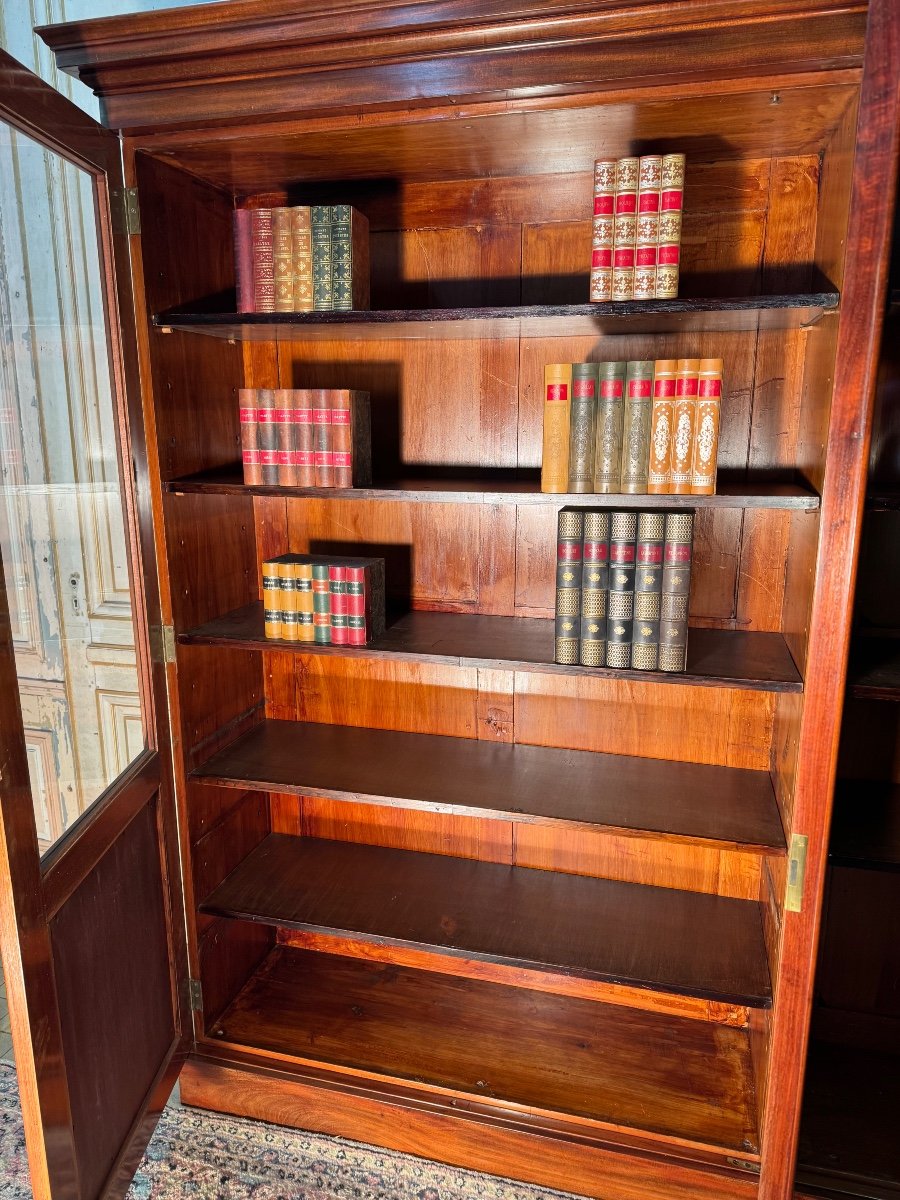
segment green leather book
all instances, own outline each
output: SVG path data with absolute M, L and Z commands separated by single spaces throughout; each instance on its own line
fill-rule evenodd
M 312 274 L 313 278 L 313 310 L 329 310 L 333 309 L 331 206 L 325 205 L 316 205 L 311 207 Z
M 575 493 L 587 493 L 593 490 L 597 403 L 599 384 L 599 366 L 594 363 L 574 363 L 572 367 L 572 396 L 570 415 L 568 482 L 569 491 Z
M 626 363 L 622 362 L 605 362 L 598 364 L 598 389 L 597 412 L 595 427 L 595 450 L 593 492 L 607 494 L 620 492 L 621 480 L 622 438 L 624 414 L 624 390 Z
M 624 415 L 622 454 L 621 492 L 628 494 L 646 494 L 648 485 L 653 372 L 655 363 L 651 360 L 628 361 L 625 382 Z
M 313 562 L 312 569 L 314 642 L 318 644 L 331 644 L 331 608 L 329 562 Z

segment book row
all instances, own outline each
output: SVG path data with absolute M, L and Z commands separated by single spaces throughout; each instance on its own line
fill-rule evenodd
M 541 490 L 550 493 L 596 493 L 706 495 L 715 494 L 723 366 L 722 359 L 677 359 L 546 365 Z
M 555 659 L 556 663 L 646 671 L 681 672 L 685 670 L 694 514 L 680 510 L 642 512 L 586 509 L 565 506 L 558 515 L 556 600 L 555 611 Z
M 596 161 L 594 171 L 594 192 L 590 300 L 594 302 L 674 298 L 678 296 L 685 162 L 685 156 L 678 153 Z
M 348 204 L 236 209 L 233 218 L 237 312 L 292 312 L 363 309 L 369 308 L 369 231 L 366 217 Z
M 245 484 L 306 487 L 343 488 L 371 485 L 371 427 L 369 393 L 347 389 L 239 389 L 239 405 L 243 474 Z
M 261 563 L 265 633 L 267 638 L 324 645 L 362 646 L 381 635 L 385 627 L 385 578 L 384 559 L 287 554 Z

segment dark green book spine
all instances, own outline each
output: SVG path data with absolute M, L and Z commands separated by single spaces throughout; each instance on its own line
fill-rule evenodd
M 590 493 L 593 487 L 596 432 L 596 420 L 599 379 L 599 365 L 594 363 L 575 363 L 572 367 L 572 398 L 570 411 L 569 466 L 569 491 L 576 493 Z
M 598 364 L 598 391 L 593 491 L 606 494 L 621 492 L 621 476 L 622 440 L 624 413 L 624 387 L 626 363 L 622 362 L 606 362 Z
M 555 661 L 562 664 L 573 665 L 579 662 L 579 629 L 581 605 L 582 571 L 582 545 L 584 526 L 584 510 L 567 507 L 559 510 L 558 521 L 555 632 Z
M 311 227 L 313 290 L 313 306 L 315 310 L 329 310 L 333 308 L 331 206 L 327 205 L 316 205 L 311 207 Z
M 331 248 L 332 308 L 336 310 L 351 310 L 353 306 L 352 301 L 352 274 L 351 205 L 340 204 L 331 206 Z
M 604 666 L 606 661 L 607 613 L 608 603 L 610 513 L 606 510 L 587 510 L 584 515 L 582 600 L 580 638 L 580 664 L 588 666 Z
M 648 486 L 650 437 L 652 406 L 652 386 L 654 362 L 650 360 L 628 361 L 625 383 L 625 403 L 622 451 L 621 492 L 628 494 L 646 494 Z
M 654 511 L 638 513 L 635 578 L 634 617 L 631 664 L 633 669 L 652 671 L 658 670 L 661 599 L 663 546 L 665 527 L 665 512 Z
M 329 563 L 321 564 L 313 563 L 312 571 L 314 640 L 315 644 L 331 644 L 331 607 Z
M 614 668 L 629 668 L 631 664 L 631 647 L 633 626 L 637 515 L 633 512 L 613 511 L 610 515 L 609 587 L 606 666 Z
M 693 542 L 694 517 L 693 512 L 667 512 L 666 519 L 663 558 L 659 662 L 660 671 L 679 672 L 685 671 L 688 630 L 688 612 Z

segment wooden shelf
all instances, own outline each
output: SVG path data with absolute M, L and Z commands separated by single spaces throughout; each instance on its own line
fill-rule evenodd
M 517 472 L 475 473 L 468 477 L 404 477 L 361 488 L 306 488 L 265 485 L 248 486 L 243 483 L 241 464 L 235 463 L 166 482 L 164 490 L 173 494 L 214 494 L 280 496 L 297 499 L 365 500 L 448 503 L 581 505 L 589 507 L 649 509 L 662 508 L 753 508 L 818 510 L 821 497 L 803 484 L 788 482 L 720 482 L 717 494 L 712 496 L 611 495 L 578 493 L 552 494 L 540 492 L 540 471 L 518 473 L 519 477 L 511 478 Z
M 900 702 L 900 638 L 857 638 L 853 648 L 848 673 L 848 688 L 851 695 L 857 698 Z
M 152 317 L 155 327 L 210 336 L 235 341 L 249 341 L 458 339 L 591 336 L 616 334 L 727 331 L 808 327 L 839 307 L 839 293 L 832 291 L 785 295 L 640 301 L 619 303 L 546 305 L 295 313 L 236 313 L 217 306 L 229 297 L 216 298 L 192 307 L 173 308 Z
M 834 865 L 896 871 L 900 870 L 900 785 L 862 780 L 838 780 L 835 795 L 835 805 L 829 847 L 829 859 Z
M 506 986 L 278 946 L 211 1030 L 215 1039 L 380 1078 L 445 1089 L 464 1097 L 467 1106 L 510 1113 L 521 1107 L 534 1127 L 558 1125 L 567 1116 L 608 1128 L 613 1141 L 617 1130 L 638 1131 L 687 1145 L 716 1148 L 755 1159 L 758 1149 L 752 1069 L 746 1030 Z
M 772 784 L 767 772 L 636 757 L 329 724 L 268 720 L 256 725 L 197 769 L 191 777 L 202 783 L 362 802 L 388 806 L 516 821 L 563 824 L 571 828 L 640 835 L 746 851 L 783 854 L 786 844 Z
M 549 673 L 627 678 L 639 682 L 731 687 L 777 692 L 801 692 L 804 684 L 781 634 L 707 629 L 690 629 L 688 644 L 687 669 L 684 673 L 644 672 L 556 664 L 553 660 L 554 626 L 553 620 L 412 611 L 388 627 L 383 636 L 363 647 L 339 647 L 290 642 L 265 637 L 262 605 L 259 601 L 178 635 L 180 645 L 213 645 L 300 653 L 343 655 L 357 657 L 440 662 L 445 664 Z

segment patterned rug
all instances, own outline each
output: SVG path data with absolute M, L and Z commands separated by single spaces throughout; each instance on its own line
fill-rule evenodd
M 175 1107 L 166 1109 L 129 1192 L 129 1200 L 171 1200 L 188 1197 L 192 1200 L 225 1200 L 248 1197 L 254 1200 L 567 1200 L 562 1193 L 487 1176 L 340 1139 Z M 5 1200 L 32 1200 L 14 1069 L 0 1064 L 0 1199 Z

